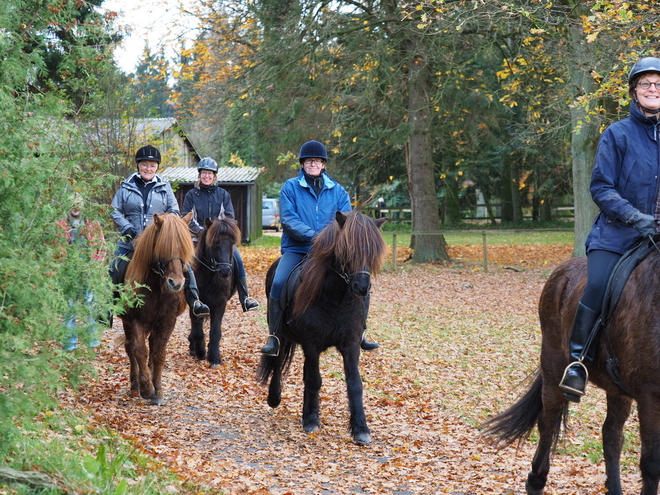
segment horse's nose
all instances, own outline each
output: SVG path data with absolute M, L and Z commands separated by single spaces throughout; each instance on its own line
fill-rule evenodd
M 218 269 L 218 273 L 222 279 L 226 279 L 230 276 L 231 272 L 231 267 L 227 266 L 222 266 Z
M 351 284 L 351 290 L 353 294 L 357 297 L 365 297 L 369 292 L 370 286 L 371 286 L 369 277 L 355 277 Z
M 184 285 L 183 280 L 179 281 L 177 281 L 171 278 L 167 278 L 167 285 L 169 290 L 174 292 L 178 292 L 182 289 Z

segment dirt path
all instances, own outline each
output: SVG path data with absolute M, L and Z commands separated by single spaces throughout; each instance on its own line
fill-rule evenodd
M 217 493 L 246 494 L 264 493 L 305 495 L 354 493 L 375 494 L 524 494 L 524 482 L 535 447 L 531 442 L 499 452 L 490 447 L 480 435 L 479 423 L 511 404 L 524 387 L 521 383 L 537 364 L 540 339 L 536 314 L 537 297 L 551 268 L 568 254 L 558 248 L 550 253 L 545 247 L 543 263 L 531 262 L 530 250 L 496 262 L 488 275 L 478 270 L 479 252 L 474 264 L 467 249 L 462 253 L 463 265 L 411 267 L 381 274 L 375 282 L 369 321 L 370 335 L 382 348 L 361 358 L 361 369 L 365 390 L 365 407 L 374 443 L 364 448 L 352 443 L 348 431 L 347 402 L 340 357 L 332 351 L 322 357 L 321 431 L 310 435 L 303 433 L 299 416 L 302 405 L 302 355 L 298 354 L 284 387 L 282 405 L 273 411 L 266 404 L 266 389 L 256 383 L 255 374 L 266 333 L 265 307 L 244 315 L 234 299 L 224 321 L 223 366 L 212 370 L 187 354 L 188 317 L 180 318 L 170 345 L 163 381 L 166 401 L 165 407 L 148 406 L 142 399 L 128 399 L 128 362 L 123 349 L 114 347 L 113 340 L 122 333 L 120 323 L 106 333 L 97 362 L 99 379 L 77 397 L 78 403 L 93 408 L 96 419 L 131 437 L 145 450 L 177 469 L 182 476 L 198 478 L 217 488 Z M 559 454 L 554 461 L 546 494 L 603 494 L 604 467 L 601 461 Z M 581 448 L 589 440 L 597 450 L 603 397 L 593 390 L 573 417 L 565 445 Z M 263 302 L 262 271 L 276 253 L 245 253 L 253 293 Z M 623 480 L 629 494 L 640 492 L 634 447 L 624 465 Z

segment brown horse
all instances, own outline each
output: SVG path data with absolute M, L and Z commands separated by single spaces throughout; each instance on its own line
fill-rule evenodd
M 280 328 L 280 353 L 277 357 L 262 355 L 257 378 L 263 385 L 270 381 L 267 402 L 271 408 L 278 407 L 281 401 L 282 380 L 289 368 L 298 344 L 302 347 L 304 358 L 304 377 L 303 430 L 309 433 L 319 430 L 321 426 L 319 415 L 319 393 L 322 383 L 319 367 L 320 354 L 333 345 L 343 357 L 350 414 L 350 430 L 354 441 L 361 446 L 370 443 L 371 439 L 363 405 L 363 389 L 359 371 L 360 344 L 365 327 L 367 298 L 371 285 L 371 276 L 377 274 L 382 266 L 386 245 L 379 229 L 387 218 L 374 220 L 355 210 L 344 214 L 337 212 L 335 221 L 328 225 L 315 239 L 311 250 L 300 272 L 300 283 L 295 286 L 292 305 L 284 310 L 284 323 Z M 269 295 L 278 258 L 270 267 L 266 279 L 266 291 Z
M 140 395 L 146 399 L 151 399 L 151 405 L 162 405 L 164 401 L 161 383 L 162 370 L 165 362 L 167 343 L 172 333 L 178 316 L 184 312 L 187 306 L 183 289 L 185 284 L 184 271 L 192 261 L 194 249 L 188 227 L 192 212 L 182 218 L 175 214 L 154 215 L 154 222 L 135 240 L 135 251 L 126 273 L 126 284 L 132 286 L 136 294 L 143 298 L 139 307 L 127 308 L 125 314 L 121 315 L 125 336 L 125 347 L 130 363 L 130 395 L 136 397 Z
M 658 311 L 660 304 L 660 252 L 654 251 L 633 271 L 608 322 L 601 332 L 595 361 L 589 368 L 589 381 L 605 391 L 607 399 L 607 416 L 602 429 L 603 447 L 607 479 L 606 486 L 608 495 L 622 494 L 619 464 L 623 441 L 623 426 L 630 413 L 633 399 L 637 402 L 641 441 L 640 467 L 643 481 L 641 495 L 657 495 L 660 476 L 660 317 Z M 586 257 L 572 259 L 559 266 L 548 279 L 540 296 L 539 312 L 542 335 L 540 368 L 531 387 L 519 401 L 506 411 L 489 421 L 487 432 L 505 446 L 527 437 L 536 424 L 539 431 L 539 442 L 526 483 L 526 492 L 531 495 L 543 494 L 550 466 L 550 457 L 559 439 L 562 425 L 568 418 L 568 403 L 558 386 L 569 360 L 568 344 L 574 316 L 586 282 Z M 622 380 L 622 386 L 617 385 L 607 371 L 607 363 L 618 359 L 618 367 Z

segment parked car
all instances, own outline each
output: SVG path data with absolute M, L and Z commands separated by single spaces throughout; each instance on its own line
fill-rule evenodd
M 279 199 L 265 198 L 262 201 L 262 229 L 273 229 L 278 233 L 281 229 L 279 206 Z

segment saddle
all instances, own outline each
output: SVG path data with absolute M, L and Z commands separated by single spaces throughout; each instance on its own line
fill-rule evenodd
M 613 314 L 619 301 L 622 292 L 632 272 L 654 249 L 658 249 L 654 241 L 647 238 L 643 238 L 622 256 L 615 266 L 608 282 L 602 307 L 598 327 L 602 328 L 605 333 L 607 330 L 607 325 Z M 606 366 L 608 373 L 614 382 L 627 393 L 631 395 L 620 374 L 618 359 L 610 355 L 606 361 Z
M 309 258 L 305 257 L 295 266 L 288 276 L 282 290 L 279 301 L 280 301 L 280 306 L 283 312 L 285 311 L 287 307 L 291 304 L 297 287 L 301 280 L 301 272 L 304 265 Z

